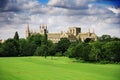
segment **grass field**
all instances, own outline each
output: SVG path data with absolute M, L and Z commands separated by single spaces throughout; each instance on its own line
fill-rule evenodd
M 0 80 L 120 80 L 120 65 L 112 64 L 96 64 L 86 63 L 72 62 L 74 61 L 70 59 L 65 57 L 54 57 L 52 60 L 51 57 L 49 57 L 47 59 L 40 57 L 11 57 L 9 58 L 0 58 Z

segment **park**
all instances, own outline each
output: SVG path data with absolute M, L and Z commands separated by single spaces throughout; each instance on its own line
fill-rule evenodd
M 33 56 L 35 57 L 0 57 L 0 79 L 3 80 L 119 80 L 120 78 L 119 73 L 120 75 L 120 65 L 116 64 L 110 64 L 86 63 L 77 62 L 75 59 L 70 59 L 66 57 L 56 57 L 50 58 L 52 57 L 47 57 L 46 59 L 43 57 L 37 57 Z
M 0 80 L 120 80 L 120 0 L 0 0 Z
M 47 35 L 39 35 L 41 34 L 33 35 L 31 36 L 26 39 L 19 39 L 18 33 L 16 31 L 14 38 L 10 39 L 8 39 L 3 43 L 0 44 L 0 80 L 119 80 L 120 78 L 119 74 L 120 74 L 120 47 L 120 39 L 118 38 L 114 38 L 109 35 L 104 35 L 99 38 L 98 41 L 93 41 L 89 39 L 88 39 L 84 42 L 83 43 L 80 39 L 75 42 L 70 42 L 69 39 L 65 38 L 61 38 L 59 42 L 57 43 L 52 43 L 51 41 L 47 40 Z

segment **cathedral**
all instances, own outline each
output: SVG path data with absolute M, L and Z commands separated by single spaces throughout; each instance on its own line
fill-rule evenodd
M 48 33 L 47 26 L 43 25 L 40 25 L 40 30 L 39 34 L 44 35 L 44 33 L 47 33 L 48 37 L 48 40 L 50 40 L 54 43 L 57 43 L 60 39 L 61 38 L 67 38 L 72 42 L 76 41 L 78 39 L 82 39 L 80 40 L 84 42 L 84 39 L 85 41 L 88 37 L 89 38 L 95 41 L 97 40 L 97 35 L 93 32 L 95 31 L 91 32 L 90 31 L 89 29 L 88 32 L 84 33 L 81 32 L 81 28 L 79 27 L 69 27 L 68 31 L 66 32 L 61 31 L 60 33 Z M 30 35 L 34 35 L 38 33 L 36 32 L 30 31 L 29 26 L 30 25 L 27 25 L 26 34 L 26 38 L 30 36 Z

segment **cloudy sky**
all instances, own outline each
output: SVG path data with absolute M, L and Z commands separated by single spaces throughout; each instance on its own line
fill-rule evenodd
M 112 36 L 120 37 L 120 0 L 0 0 L 0 39 L 4 39 L 11 38 L 13 37 L 15 32 L 18 31 L 20 37 L 23 38 L 25 37 L 25 32 L 27 24 L 29 24 L 31 29 L 34 31 L 39 31 L 39 28 L 40 24 L 44 24 L 48 26 L 49 33 L 50 32 L 54 32 L 67 31 L 68 27 L 75 26 L 80 27 L 82 28 L 82 32 L 86 32 L 90 27 L 92 33 L 93 29 L 94 29 L 96 34 L 99 36 L 103 35 L 104 34 L 108 34 Z

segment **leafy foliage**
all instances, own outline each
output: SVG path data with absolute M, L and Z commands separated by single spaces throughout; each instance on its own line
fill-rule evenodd
M 61 38 L 59 42 L 57 44 L 57 52 L 61 52 L 62 54 L 63 56 L 64 54 L 64 52 L 67 51 L 68 48 L 70 44 L 70 41 L 66 38 Z
M 18 47 L 18 43 L 13 39 L 8 39 L 3 45 L 1 49 L 2 53 L 1 52 L 1 56 L 18 56 L 18 49 L 17 49 Z
M 40 34 L 32 35 L 26 39 L 19 39 L 19 36 L 17 32 L 16 31 L 14 38 L 15 39 L 10 39 L 6 40 L 3 44 L 0 44 L 0 56 L 34 56 L 32 55 L 39 56 L 44 56 L 46 58 L 48 56 L 66 56 L 70 58 L 75 58 L 81 60 L 93 62 L 120 62 L 120 39 L 115 37 L 112 38 L 110 35 L 104 35 L 99 38 L 97 42 L 91 41 L 88 37 L 85 42 L 81 42 L 81 40 L 80 39 L 75 42 L 71 42 L 66 38 L 61 38 L 59 42 L 57 43 L 51 43 L 53 42 L 47 39 L 47 34 L 41 35 Z
M 17 31 L 16 33 L 15 31 L 14 40 L 18 41 L 19 40 L 19 36 Z
M 43 36 L 39 34 L 35 34 L 37 35 L 33 35 L 27 38 L 28 42 L 36 45 L 37 46 L 43 45 L 42 44 Z
M 42 47 L 37 47 L 37 48 L 34 55 L 39 56 L 46 56 L 47 55 L 47 51 L 48 47 L 45 45 L 40 46 Z

